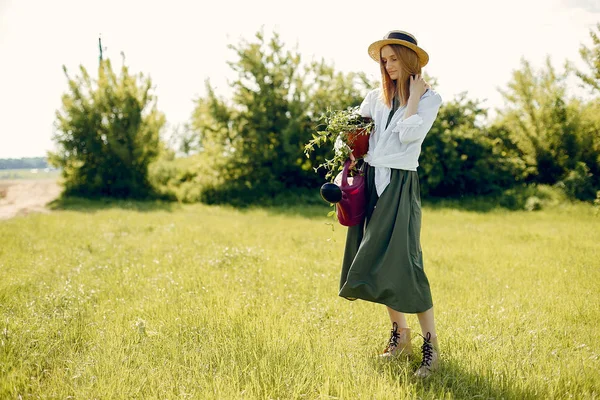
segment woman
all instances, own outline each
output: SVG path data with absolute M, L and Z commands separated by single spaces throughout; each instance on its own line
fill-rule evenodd
M 415 37 L 403 31 L 392 31 L 369 46 L 368 53 L 381 67 L 382 87 L 369 93 L 360 107 L 361 114 L 374 120 L 375 128 L 369 139 L 369 151 L 364 159 L 367 178 L 367 211 L 364 223 L 349 228 L 346 241 L 339 295 L 350 300 L 361 299 L 386 305 L 392 325 L 391 338 L 382 356 L 411 355 L 411 337 L 404 313 L 417 313 L 424 341 L 422 348 L 422 362 L 415 375 L 421 377 L 429 376 L 438 366 L 438 347 L 429 282 L 424 271 L 420 242 L 421 212 L 419 179 L 416 171 L 422 142 L 436 118 L 442 100 L 421 77 L 421 68 L 428 63 L 428 54 L 418 46 Z

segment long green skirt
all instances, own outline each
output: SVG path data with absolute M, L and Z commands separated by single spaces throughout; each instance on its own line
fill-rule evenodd
M 383 304 L 397 311 L 407 313 L 419 313 L 430 309 L 433 305 L 429 283 L 424 270 L 422 252 L 420 241 L 421 217 L 420 186 L 417 172 L 395 169 L 391 169 L 391 181 L 379 198 L 376 192 L 374 182 L 374 169 L 365 164 L 367 177 L 367 211 L 364 223 L 348 228 L 342 269 L 339 295 L 350 300 L 360 299 Z

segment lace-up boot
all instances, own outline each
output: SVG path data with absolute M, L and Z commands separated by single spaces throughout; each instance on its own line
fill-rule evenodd
M 437 342 L 437 338 L 432 338 L 429 331 L 424 337 L 424 340 L 421 351 L 422 351 L 422 361 L 419 367 L 415 373 L 415 376 L 421 378 L 425 378 L 431 375 L 431 373 L 437 369 L 439 365 L 439 359 Z
M 410 357 L 412 354 L 411 339 L 410 328 L 399 328 L 396 322 L 394 322 L 393 327 L 391 331 L 391 335 L 386 348 L 380 356 L 386 358 L 396 357 L 401 355 L 405 357 Z

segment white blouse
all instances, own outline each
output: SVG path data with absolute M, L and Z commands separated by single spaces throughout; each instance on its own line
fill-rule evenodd
M 375 125 L 369 139 L 369 150 L 365 157 L 365 161 L 371 166 L 375 168 L 375 183 L 377 194 L 381 195 L 390 182 L 391 168 L 416 171 L 422 143 L 433 124 L 437 116 L 442 100 L 439 94 L 431 90 L 427 90 L 420 99 L 416 114 L 404 119 L 406 106 L 399 107 L 393 116 L 387 128 L 385 126 L 391 109 L 384 104 L 381 94 L 381 89 L 376 89 L 368 93 L 361 105 L 359 111 L 362 116 L 372 118 Z

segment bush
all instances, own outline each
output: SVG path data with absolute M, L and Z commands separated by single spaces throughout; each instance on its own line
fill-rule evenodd
M 205 174 L 207 168 L 203 168 L 204 158 L 202 155 L 195 155 L 185 158 L 179 158 L 172 160 L 159 160 L 149 166 L 149 180 L 155 192 L 165 197 L 184 203 L 192 203 L 202 201 L 202 190 L 211 184 L 210 179 L 210 175 Z
M 243 182 L 223 182 L 220 176 L 214 174 L 214 169 L 211 165 L 212 160 L 205 154 L 198 154 L 189 157 L 170 160 L 159 160 L 150 165 L 150 181 L 154 191 L 163 197 L 183 203 L 227 204 L 239 207 L 244 207 L 254 204 L 265 206 L 320 205 L 325 204 L 319 194 L 319 186 L 307 188 L 293 188 L 278 191 L 274 190 L 266 191 L 247 190 Z
M 524 208 L 528 211 L 534 211 L 541 210 L 542 208 L 542 200 L 535 196 L 530 196 L 532 197 L 527 198 Z
M 485 115 L 485 111 L 475 101 L 466 101 L 464 95 L 443 105 L 432 128 L 423 142 L 421 155 L 419 160 L 420 166 L 419 171 L 423 196 L 448 197 L 455 197 L 475 195 L 497 194 L 514 185 L 519 181 L 524 165 L 512 149 L 505 130 L 498 128 L 483 129 L 478 126 L 477 119 Z
M 152 195 L 151 186 L 148 179 L 148 166 L 157 157 L 161 150 L 159 132 L 165 122 L 164 115 L 156 109 L 156 99 L 151 92 L 152 85 L 149 78 L 131 76 L 124 64 L 119 77 L 114 73 L 109 60 L 102 60 L 99 68 L 97 81 L 93 80 L 84 68 L 80 66 L 81 76 L 70 78 L 65 67 L 65 73 L 68 79 L 70 92 L 64 95 L 62 101 L 63 105 L 56 115 L 56 132 L 54 139 L 57 145 L 57 152 L 49 154 L 49 160 L 53 165 L 62 169 L 66 194 L 87 197 L 99 196 L 144 198 Z
M 365 74 L 335 72 L 333 68 L 324 62 L 315 62 L 304 66 L 297 51 L 287 50 L 276 33 L 269 41 L 260 31 L 253 42 L 243 42 L 237 46 L 229 46 L 236 53 L 236 60 L 228 64 L 239 76 L 232 83 L 232 99 L 227 101 L 216 96 L 211 86 L 207 83 L 207 96 L 197 100 L 190 127 L 199 135 L 200 151 L 210 162 L 206 167 L 218 177 L 203 185 L 200 196 L 203 202 L 213 203 L 247 204 L 276 198 L 282 193 L 315 186 L 324 181 L 324 170 L 315 175 L 313 167 L 324 162 L 326 157 L 332 153 L 330 149 L 320 148 L 313 153 L 313 159 L 307 159 L 304 153 L 304 144 L 308 142 L 317 128 L 319 117 L 327 108 L 339 110 L 360 104 L 369 87 Z
M 504 191 L 498 198 L 498 204 L 503 207 L 513 210 L 527 210 L 531 211 L 561 204 L 567 202 L 568 198 L 563 188 L 559 185 L 552 186 L 548 185 L 527 184 L 513 187 Z
M 566 177 L 562 182 L 566 192 L 571 198 L 587 201 L 594 200 L 596 196 L 596 189 L 593 183 L 593 175 L 589 172 L 590 170 L 584 162 L 578 162 L 576 168 L 568 173 Z

